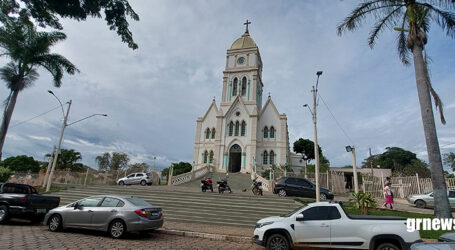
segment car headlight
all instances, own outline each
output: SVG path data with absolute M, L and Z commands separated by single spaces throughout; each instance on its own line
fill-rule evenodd
M 273 224 L 275 222 L 266 222 L 262 223 L 258 223 L 256 224 L 256 228 L 260 228 L 267 225 Z

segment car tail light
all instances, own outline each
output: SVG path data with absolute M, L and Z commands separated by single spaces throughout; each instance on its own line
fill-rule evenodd
M 163 217 L 164 215 L 162 211 L 160 211 L 160 217 Z
M 145 210 L 143 209 L 138 209 L 140 210 L 135 210 L 135 213 L 140 216 L 143 217 L 147 217 L 147 214 Z
M 151 178 L 147 176 L 146 179 L 150 179 Z
M 26 202 L 27 200 L 27 198 L 26 197 L 22 197 L 21 199 L 20 197 L 20 202 Z

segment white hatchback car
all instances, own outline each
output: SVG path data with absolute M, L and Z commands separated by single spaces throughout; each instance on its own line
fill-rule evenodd
M 125 177 L 118 180 L 117 179 L 117 184 L 120 185 L 126 185 L 139 184 L 143 186 L 148 185 L 152 185 L 152 178 L 151 174 L 147 173 L 132 173 Z

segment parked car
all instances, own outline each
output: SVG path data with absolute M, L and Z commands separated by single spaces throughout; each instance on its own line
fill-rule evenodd
M 410 245 L 417 242 L 421 242 L 419 231 L 408 232 L 406 225 L 406 218 L 389 216 L 376 216 L 348 215 L 338 202 L 329 201 L 331 202 L 321 202 L 311 203 L 306 206 L 300 207 L 288 214 L 279 216 L 269 217 L 259 220 L 255 226 L 253 241 L 257 244 L 264 246 L 268 249 L 289 249 L 293 247 L 312 247 L 335 248 L 358 249 L 387 250 L 394 250 L 409 249 Z
M 58 207 L 60 201 L 60 197 L 46 196 L 40 195 L 34 187 L 25 184 L 5 183 L 0 183 L 0 223 L 6 223 L 11 217 L 15 217 L 28 219 L 34 222 L 41 222 L 47 212 L 52 209 Z
M 316 195 L 315 188 L 316 185 L 310 181 L 303 178 L 293 177 L 281 177 L 275 184 L 273 192 L 275 194 L 277 194 L 282 197 L 287 196 L 297 196 L 311 198 L 315 198 Z M 334 197 L 333 193 L 329 190 L 325 188 L 320 188 L 320 200 L 333 199 Z
M 429 192 L 431 193 L 423 194 L 417 194 L 411 195 L 407 197 L 408 202 L 410 205 L 414 205 L 419 208 L 423 208 L 434 207 L 434 203 L 433 192 Z M 455 208 L 455 190 L 448 190 L 447 193 L 450 205 L 454 210 Z
M 164 217 L 161 208 L 154 206 L 139 198 L 131 196 L 102 195 L 85 198 L 68 205 L 59 207 L 49 211 L 44 220 L 44 224 L 48 225 L 50 230 L 54 232 L 59 231 L 65 228 L 80 228 L 107 231 L 112 238 L 120 238 L 128 232 L 147 231 L 162 227 L 164 221 Z
M 438 242 L 450 242 L 451 244 L 455 244 L 455 232 L 448 232 L 450 233 L 446 233 L 442 235 L 438 238 Z
M 422 243 L 418 243 L 412 244 L 410 250 L 451 250 L 455 249 L 455 245 L 454 243 L 436 242 L 430 243 L 426 243 L 420 242 Z
M 150 173 L 132 173 L 125 177 L 118 180 L 117 179 L 117 184 L 120 185 L 126 185 L 139 184 L 143 186 L 148 185 L 152 185 L 152 177 Z

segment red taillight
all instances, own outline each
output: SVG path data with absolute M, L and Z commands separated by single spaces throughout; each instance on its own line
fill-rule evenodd
M 27 198 L 26 197 L 22 197 L 21 199 L 20 197 L 20 202 L 26 202 L 27 200 Z
M 163 217 L 164 215 L 162 211 L 160 211 L 160 217 Z
M 143 217 L 147 217 L 146 211 L 143 209 L 139 209 L 141 210 L 135 210 L 135 213 L 140 216 Z
M 151 178 L 147 176 L 146 179 L 150 179 Z

